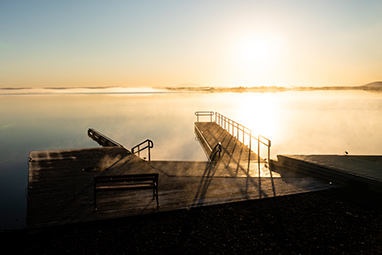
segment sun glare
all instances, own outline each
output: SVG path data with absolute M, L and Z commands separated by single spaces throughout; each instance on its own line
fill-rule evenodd
M 253 131 L 257 135 L 262 135 L 270 139 L 274 136 L 278 128 L 277 124 L 278 108 L 278 104 L 273 95 L 257 93 L 250 93 L 243 99 L 238 103 L 238 117 L 239 121 Z
M 283 49 L 283 41 L 280 36 L 272 35 L 260 35 L 255 35 L 244 37 L 238 42 L 236 50 L 236 66 L 240 71 L 242 76 L 252 77 L 256 74 L 256 79 L 265 78 L 261 75 L 268 75 L 280 65 L 282 61 Z
M 282 47 L 281 41 L 277 36 L 265 35 L 258 35 L 254 36 L 250 36 L 242 39 L 243 40 L 239 43 L 238 50 L 238 57 L 240 61 L 247 62 L 268 62 L 276 59 L 280 55 L 281 51 L 281 45 Z

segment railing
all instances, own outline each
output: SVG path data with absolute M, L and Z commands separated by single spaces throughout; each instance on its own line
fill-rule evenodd
M 146 139 L 146 140 L 135 146 L 131 149 L 131 152 L 135 154 L 138 153 L 139 158 L 140 156 L 140 152 L 146 149 L 148 149 L 148 161 L 151 161 L 151 158 L 150 149 L 153 148 L 154 144 L 153 143 L 150 139 Z M 142 147 L 141 149 L 141 145 L 144 145 L 143 149 Z M 137 151 L 134 150 L 138 149 L 137 150 Z
M 221 157 L 222 147 L 222 146 L 220 142 L 218 142 L 214 148 L 212 150 L 211 157 L 210 155 L 211 160 L 214 160 L 215 157 L 218 152 L 219 158 Z
M 197 122 L 199 122 L 199 117 L 204 117 L 209 116 L 210 118 L 210 122 L 212 122 L 212 118 L 214 114 L 214 112 L 212 111 L 198 111 L 196 112 L 195 113 L 196 117 L 197 115 Z
M 257 141 L 258 147 L 258 160 L 260 163 L 260 150 L 261 144 L 267 146 L 268 152 L 268 154 L 267 161 L 269 165 L 270 159 L 270 153 L 271 141 L 263 136 L 259 135 L 257 137 L 253 135 L 252 136 L 252 131 L 248 128 L 239 123 L 228 118 L 216 112 L 215 113 L 215 121 L 217 124 L 228 132 L 233 136 L 240 141 L 241 139 L 243 144 L 248 146 L 251 151 L 252 149 L 252 140 L 253 140 Z
M 221 157 L 222 147 L 221 143 L 219 141 L 214 148 L 211 148 L 209 144 L 206 140 L 197 126 L 195 126 L 195 132 L 197 137 L 201 143 L 205 145 L 206 146 L 202 146 L 209 161 L 213 160 L 216 154 L 219 153 L 219 158 Z
M 98 143 L 99 144 L 104 147 L 110 146 L 114 146 L 123 147 L 122 145 L 115 141 L 98 131 L 92 128 L 89 128 L 87 132 L 88 132 L 88 136 Z

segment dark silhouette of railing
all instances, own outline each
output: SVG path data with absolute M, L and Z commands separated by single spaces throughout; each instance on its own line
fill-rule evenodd
M 205 138 L 202 134 L 202 133 L 196 125 L 195 128 L 195 133 L 199 142 L 203 145 L 202 147 L 204 150 L 207 156 L 209 161 L 215 161 L 217 160 L 215 157 L 218 152 L 219 158 L 221 157 L 222 147 L 221 143 L 219 142 L 216 144 L 214 148 L 211 148 L 211 147 Z
M 117 142 L 108 137 L 100 132 L 92 128 L 89 128 L 88 131 L 88 136 L 98 143 L 100 145 L 104 147 L 115 146 L 124 148 L 123 147 L 123 146 Z
M 131 152 L 134 154 L 138 154 L 139 158 L 140 156 L 140 152 L 146 149 L 148 149 L 148 161 L 151 161 L 151 156 L 150 149 L 154 147 L 152 140 L 148 139 L 146 139 L 146 140 L 135 146 L 131 149 Z M 143 146 L 143 147 L 140 146 L 144 145 Z
M 213 147 L 211 155 L 210 157 L 213 162 L 215 160 L 215 156 L 218 154 L 220 159 L 221 155 L 222 149 L 222 146 L 220 142 L 218 142 L 214 148 Z

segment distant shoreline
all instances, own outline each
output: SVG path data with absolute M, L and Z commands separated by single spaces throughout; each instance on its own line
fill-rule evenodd
M 186 87 L 188 86 L 180 87 L 164 87 L 163 89 L 170 91 L 198 92 L 222 93 L 227 92 L 239 93 L 254 92 L 272 92 L 295 91 L 320 91 L 324 90 L 328 91 L 347 90 L 354 90 L 377 91 L 382 91 L 382 82 L 374 82 L 365 85 L 359 86 L 336 86 L 314 87 L 288 87 L 268 86 L 246 87 L 208 87 L 204 86 L 196 87 Z
M 62 94 L 155 94 L 183 92 L 194 92 L 217 93 L 245 93 L 249 92 L 262 93 L 266 93 L 290 91 L 333 91 L 356 90 L 382 92 L 382 81 L 379 81 L 360 86 L 336 86 L 314 87 L 290 87 L 268 86 L 244 87 L 243 86 L 237 87 L 220 87 L 198 86 L 185 86 L 163 87 L 151 87 L 153 88 L 143 87 L 130 88 L 128 87 L 55 87 L 33 88 L 29 87 L 15 88 L 0 88 L 0 95 L 39 95 Z

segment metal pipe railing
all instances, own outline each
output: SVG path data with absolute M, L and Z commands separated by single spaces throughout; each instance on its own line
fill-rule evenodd
M 214 159 L 216 154 L 218 153 L 220 159 L 221 155 L 222 149 L 222 146 L 220 142 L 219 141 L 213 149 L 210 157 L 212 161 L 212 159 Z
M 206 146 L 202 146 L 202 147 L 204 150 L 208 159 L 208 161 L 214 160 L 215 157 L 218 152 L 219 154 L 219 158 L 221 157 L 222 147 L 221 143 L 219 142 L 216 144 L 214 148 L 211 148 L 209 144 L 205 138 L 202 134 L 198 127 L 195 124 L 195 132 L 200 142 Z
M 122 145 L 115 141 L 98 131 L 92 128 L 89 128 L 87 132 L 88 132 L 88 136 L 102 146 L 106 147 L 107 146 L 115 146 L 124 148 L 123 145 Z
M 214 112 L 212 111 L 198 111 L 196 112 L 195 113 L 196 117 L 197 115 L 197 122 L 199 122 L 199 117 L 203 117 L 208 116 L 210 117 L 210 122 L 212 122 L 212 118 L 214 114 Z
M 242 140 L 242 142 L 245 146 L 246 142 L 246 137 L 247 139 L 247 145 L 251 151 L 252 149 L 252 140 L 253 138 L 256 142 L 257 140 L 258 148 L 258 159 L 260 162 L 260 150 L 261 144 L 267 146 L 268 151 L 268 155 L 267 160 L 269 164 L 270 160 L 270 153 L 271 141 L 267 138 L 261 135 L 256 136 L 252 135 L 252 131 L 248 128 L 241 124 L 217 112 L 215 112 L 215 122 L 233 136 L 240 141 L 240 137 Z
M 131 149 L 131 152 L 135 154 L 138 153 L 139 158 L 140 156 L 140 151 L 142 151 L 146 149 L 147 147 L 148 151 L 148 161 L 151 161 L 151 156 L 150 149 L 153 148 L 154 145 L 152 141 L 153 140 L 147 139 L 146 140 L 135 146 Z M 147 143 L 145 147 L 141 148 L 139 147 L 144 144 Z M 137 149 L 137 151 L 134 150 Z

